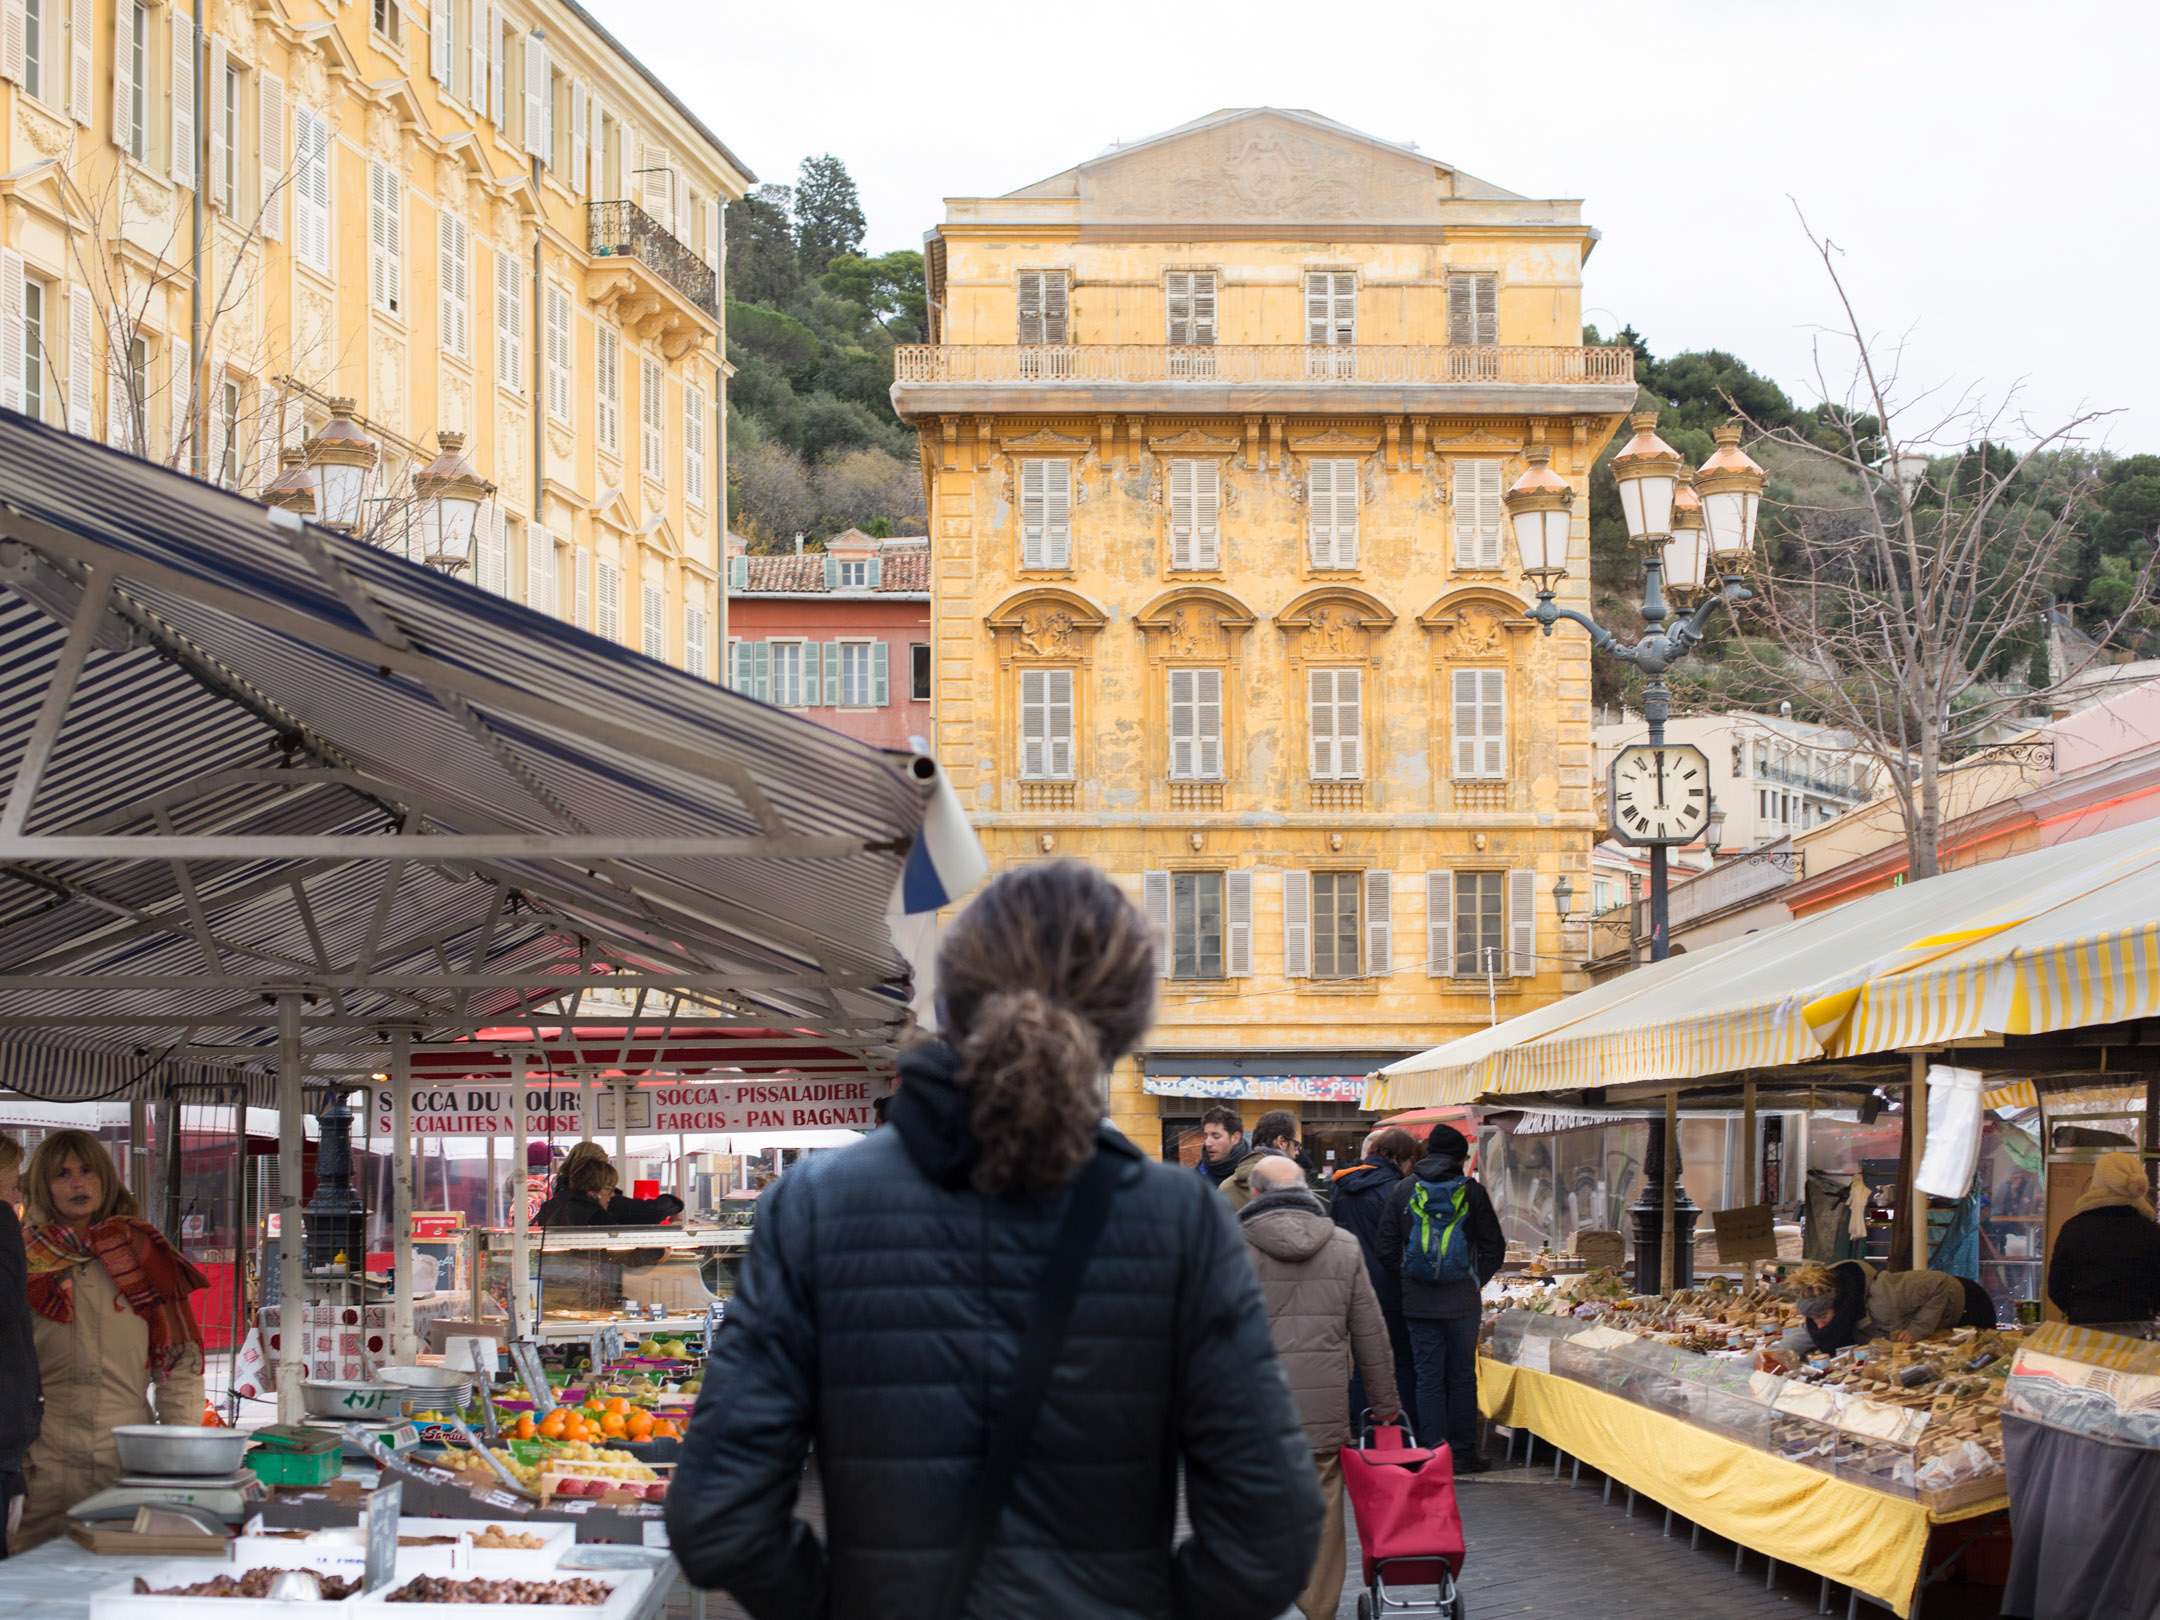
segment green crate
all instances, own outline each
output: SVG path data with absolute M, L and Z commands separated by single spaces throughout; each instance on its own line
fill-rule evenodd
M 326 1484 L 338 1478 L 342 1468 L 343 1451 L 341 1446 L 314 1452 L 284 1452 L 258 1447 L 247 1456 L 246 1464 L 265 1485 L 310 1486 Z

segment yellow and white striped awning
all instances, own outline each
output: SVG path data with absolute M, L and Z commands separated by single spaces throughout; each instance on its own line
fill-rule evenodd
M 1367 1091 L 1367 1108 L 1389 1109 L 1462 1103 L 1484 1096 L 1681 1079 L 2008 1034 L 2035 1034 L 2160 1014 L 2160 820 L 1866 896 L 1836 910 L 1660 963 L 1382 1070 Z

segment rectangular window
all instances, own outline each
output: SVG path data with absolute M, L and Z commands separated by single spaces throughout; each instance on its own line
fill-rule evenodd
M 243 69 L 228 60 L 216 86 L 219 99 L 213 115 L 218 136 L 217 169 L 212 179 L 218 190 L 221 208 L 229 215 L 238 213 L 239 205 L 242 87 Z
M 932 695 L 932 674 L 931 647 L 926 644 L 913 644 L 910 648 L 910 701 L 929 703 Z
M 1316 349 L 1352 349 L 1356 342 L 1356 276 L 1347 272 L 1310 272 L 1305 277 L 1307 344 Z M 1315 353 L 1308 357 L 1308 375 L 1322 379 L 1354 376 L 1356 356 L 1351 351 L 1339 354 Z
M 1311 874 L 1312 934 L 1312 977 L 1319 979 L 1349 979 L 1361 977 L 1360 894 L 1364 874 L 1356 872 L 1316 872 Z
M 848 642 L 839 644 L 841 662 L 840 705 L 847 707 L 869 707 L 872 703 L 874 690 L 872 664 L 874 644 L 865 642 Z
M 567 423 L 572 419 L 572 355 L 573 333 L 571 296 L 566 290 L 551 284 L 545 288 L 545 322 L 546 408 L 551 419 Z
M 1454 900 L 1454 973 L 1459 977 L 1508 976 L 1509 965 L 1507 961 L 1505 872 L 1456 872 L 1453 878 Z
M 465 221 L 445 213 L 439 215 L 439 283 L 441 300 L 440 341 L 445 352 L 460 360 L 469 359 L 469 292 L 468 269 L 469 231 Z
M 705 397 L 700 389 L 686 385 L 683 389 L 684 498 L 692 505 L 702 507 L 706 499 Z
M 130 156 L 139 162 L 148 163 L 149 47 L 149 9 L 141 0 L 119 0 L 128 15 L 128 58 L 131 76 L 127 87 L 128 129 L 127 148 Z
M 236 379 L 226 378 L 219 382 L 213 403 L 212 478 L 223 487 L 236 490 L 240 481 L 240 385 Z
M 1172 569 L 1215 569 L 1219 564 L 1219 521 L 1221 486 L 1221 464 L 1213 458 L 1205 460 L 1175 460 L 1170 463 L 1169 496 Z
M 641 358 L 641 420 L 642 470 L 646 477 L 657 482 L 665 480 L 665 460 L 663 405 L 664 395 L 664 367 L 657 357 L 645 356 Z
M 1319 780 L 1361 780 L 1361 670 L 1352 669 L 1313 669 L 1307 671 L 1311 746 L 1311 776 Z
M 706 614 L 702 608 L 686 603 L 684 611 L 684 667 L 687 673 L 699 678 L 706 676 Z
M 1022 670 L 1021 675 L 1021 775 L 1023 779 L 1070 780 L 1073 776 L 1073 673 L 1070 669 Z
M 329 134 L 326 120 L 310 107 L 294 106 L 294 179 L 296 250 L 301 261 L 324 275 L 330 272 L 330 220 Z
M 1306 485 L 1310 563 L 1315 569 L 1348 569 L 1357 567 L 1360 463 L 1353 459 L 1323 459 L 1308 461 Z
M 1460 569 L 1493 570 L 1503 566 L 1504 507 L 1502 502 L 1503 465 L 1499 460 L 1458 460 L 1452 463 L 1452 501 L 1455 524 L 1455 566 Z
M 867 560 L 836 560 L 834 566 L 835 588 L 846 590 L 867 589 L 869 582 L 869 564 Z
M 781 707 L 794 708 L 814 706 L 814 696 L 806 693 L 804 677 L 804 656 L 805 644 L 799 641 L 770 641 L 770 662 L 771 702 Z
M 1497 304 L 1497 276 L 1490 274 L 1455 274 L 1448 277 L 1449 346 L 1493 346 L 1498 344 Z
M 1064 460 L 1022 460 L 1021 471 L 1022 568 L 1032 569 L 1064 569 L 1070 566 L 1071 462 Z
M 394 315 L 402 311 L 401 176 L 387 164 L 371 161 L 369 165 L 370 294 L 375 309 Z
M 1068 340 L 1069 276 L 1065 270 L 1025 270 L 1018 273 L 1018 344 L 1065 344 Z
M 1166 277 L 1167 343 L 1173 346 L 1209 346 L 1216 342 L 1216 275 L 1212 272 L 1169 272 Z
M 658 586 L 646 582 L 641 589 L 641 647 L 647 657 L 657 660 L 664 660 L 666 655 L 664 621 L 665 596 L 663 590 Z
M 621 614 L 622 602 L 622 573 L 617 565 L 603 559 L 597 563 L 597 616 L 596 633 L 609 642 L 620 643 L 622 636 Z
M 1217 669 L 1174 669 L 1169 672 L 1170 776 L 1173 780 L 1220 780 L 1222 775 L 1222 672 Z
M 1221 873 L 1171 873 L 1171 977 L 1178 979 L 1219 979 L 1225 976 L 1224 881 Z
M 44 420 L 46 360 L 45 327 L 45 292 L 41 283 L 25 277 L 20 280 L 23 321 L 21 355 L 24 385 L 21 409 L 34 420 Z
M 400 46 L 402 38 L 400 9 L 396 0 L 372 0 L 372 14 L 371 19 L 373 30 L 394 49 Z
M 523 276 L 518 255 L 498 249 L 494 252 L 495 274 L 495 321 L 497 344 L 497 377 L 500 385 L 514 392 L 523 392 L 523 320 L 522 316 Z
M 22 0 L 19 24 L 13 15 L 7 20 L 20 29 L 20 50 L 21 54 L 19 80 L 25 92 L 31 96 L 43 98 L 43 0 Z M 12 52 L 19 47 L 11 40 L 7 47 Z
M 1451 674 L 1454 746 L 1453 773 L 1456 779 L 1502 780 L 1506 775 L 1505 758 L 1504 672 L 1497 669 L 1457 669 Z
M 601 325 L 596 327 L 596 424 L 600 448 L 610 453 L 620 453 L 620 337 L 613 328 Z

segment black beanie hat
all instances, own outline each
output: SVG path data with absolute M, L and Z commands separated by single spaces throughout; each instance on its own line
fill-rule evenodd
M 1434 1126 L 1427 1139 L 1426 1146 L 1428 1154 L 1450 1157 L 1459 1160 L 1467 1159 L 1470 1145 L 1462 1132 L 1450 1125 L 1443 1123 Z

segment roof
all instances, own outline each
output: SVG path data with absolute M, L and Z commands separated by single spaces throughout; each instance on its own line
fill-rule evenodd
M 561 0 L 562 4 L 611 49 L 633 68 L 651 87 L 740 173 L 747 184 L 757 184 L 757 176 L 687 106 L 677 95 L 634 54 L 629 50 L 577 0 Z
M 378 549 L 3 410 L 0 414 L 0 895 L 0 1069 L 17 1088 L 53 1098 L 246 1083 L 259 1101 L 278 1066 L 279 998 L 290 998 L 303 1059 L 316 1079 L 362 1077 L 383 1067 L 392 1033 L 435 1042 L 558 1005 L 574 1020 L 584 984 L 635 995 L 647 1021 L 663 1012 L 814 1036 L 881 1071 L 907 1021 L 912 975 L 884 917 L 938 778 L 926 760 L 876 749 Z M 103 614 L 77 611 L 110 590 Z
M 733 596 L 768 594 L 858 596 L 866 593 L 827 590 L 824 553 L 772 556 L 750 555 L 746 557 L 748 584 L 730 591 Z M 928 594 L 930 573 L 927 545 L 914 547 L 888 547 L 879 553 L 882 562 L 880 583 L 868 592 L 868 596 Z

